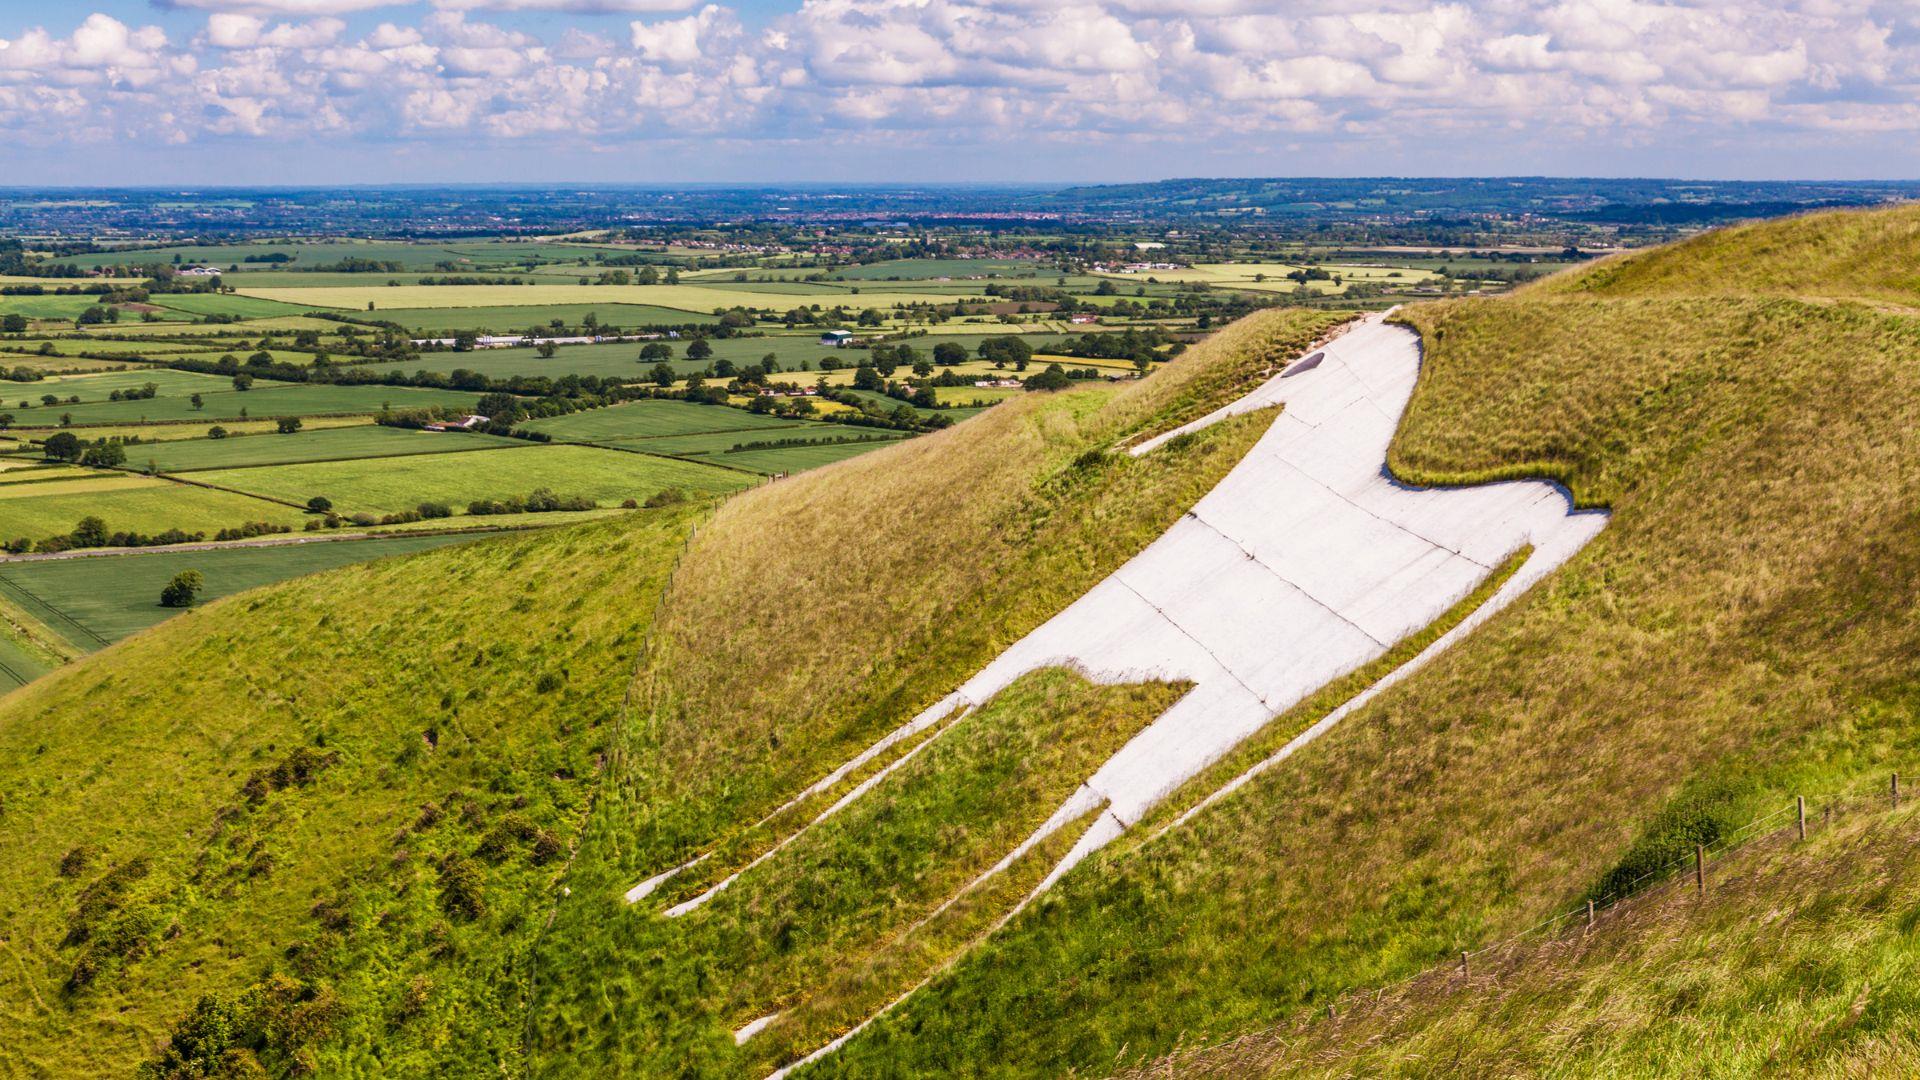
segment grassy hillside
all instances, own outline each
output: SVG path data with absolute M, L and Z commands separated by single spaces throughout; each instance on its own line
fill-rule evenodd
M 1730 227 L 1649 252 L 1613 257 L 1586 269 L 1556 276 L 1532 288 L 1536 292 L 1615 296 L 1761 295 L 1802 298 L 1857 299 L 1904 307 L 1920 306 L 1920 205 L 1887 209 L 1830 211 Z
M 1827 830 L 1818 818 L 1805 845 L 1782 833 L 1710 869 L 1708 892 L 1697 896 L 1691 881 L 1609 913 L 1590 931 L 1583 927 L 1474 960 L 1467 977 L 1444 968 L 1384 994 L 1344 1000 L 1331 1020 L 1324 1015 L 1139 1070 L 1137 1076 L 1429 1076 L 1439 1065 L 1458 1075 L 1666 1076 L 1691 1075 L 1893 1076 L 1920 1073 L 1920 1005 L 1912 975 L 1920 963 L 1920 883 L 1911 870 L 1920 848 L 1920 825 L 1910 807 L 1895 815 L 1852 813 Z
M 1801 789 L 1832 787 L 1920 750 L 1920 683 L 1911 664 L 1920 636 L 1905 600 L 1920 583 L 1920 539 L 1910 480 L 1920 473 L 1920 435 L 1910 421 L 1920 388 L 1920 320 L 1859 305 L 1755 296 L 1680 298 L 1570 294 L 1555 286 L 1504 299 L 1421 306 L 1408 315 L 1428 343 L 1423 380 L 1391 454 L 1395 471 L 1418 482 L 1453 482 L 1542 473 L 1568 482 L 1580 502 L 1611 505 L 1613 524 L 1569 566 L 1426 671 L 1179 831 L 1107 849 L 960 966 L 816 1070 L 823 1075 L 955 1071 L 1001 1076 L 1104 1071 L 1318 1010 L 1330 995 L 1403 977 L 1560 910 Z
M 469 545 L 321 575 L 227 599 L 130 639 L 0 702 L 0 932 L 15 963 L 0 966 L 0 1028 L 24 1074 L 125 1074 L 144 1061 L 155 1075 L 350 1073 L 445 1075 L 662 1071 L 696 1059 L 723 1073 L 755 1063 L 726 1037 L 747 1011 L 795 1006 L 785 1037 L 801 1048 L 926 974 L 990 927 L 1060 851 L 1043 848 L 980 891 L 960 888 L 1062 797 L 1067 768 L 1082 771 L 1162 708 L 1178 687 L 1093 687 L 1068 673 L 1041 673 L 945 731 L 854 814 L 806 835 L 700 915 L 677 923 L 619 901 L 627 886 L 702 849 L 747 859 L 800 828 L 796 813 L 750 829 L 772 807 L 951 687 L 1159 534 L 1250 447 L 1271 416 L 1248 416 L 1139 462 L 1108 449 L 1199 414 L 1249 387 L 1333 323 L 1323 313 L 1270 313 L 1231 327 L 1143 383 L 1023 397 L 963 426 L 737 496 L 692 534 L 701 506 L 650 513 L 565 531 Z M 734 946 L 767 935 L 814 951 L 743 954 Z M 855 960 L 873 974 L 844 984 Z
M 487 541 L 320 575 L 211 604 L 0 700 L 0 929 L 10 960 L 0 970 L 0 1019 L 12 1075 L 128 1075 L 204 995 L 230 1034 L 205 1057 L 244 1048 L 275 1074 L 319 1065 L 370 1072 L 482 1071 L 515 1052 L 524 958 L 582 817 L 660 588 L 696 512 L 682 509 L 514 540 Z

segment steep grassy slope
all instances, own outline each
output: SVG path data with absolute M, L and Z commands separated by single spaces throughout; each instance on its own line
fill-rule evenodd
M 1804 846 L 1783 833 L 1710 869 L 1710 887 L 1703 899 L 1687 879 L 1678 887 L 1609 913 L 1590 932 L 1584 927 L 1475 960 L 1466 978 L 1449 967 L 1375 997 L 1351 998 L 1336 1012 L 1140 1070 L 1138 1076 L 1421 1076 L 1443 1071 L 1458 1075 L 1669 1076 L 1679 1075 L 1910 1076 L 1920 1072 L 1920 936 L 1919 823 L 1910 807 L 1895 815 L 1851 813 L 1828 831 L 1817 817 Z
M 1911 421 L 1920 390 L 1920 320 L 1852 305 L 1750 297 L 1683 299 L 1568 297 L 1546 288 L 1512 298 L 1421 307 L 1410 313 L 1430 349 L 1423 379 L 1391 457 L 1399 474 L 1425 483 L 1541 473 L 1564 479 L 1581 502 L 1611 504 L 1613 525 L 1568 567 L 1415 679 L 1379 699 L 1313 747 L 1159 841 L 1117 845 L 1080 869 L 968 960 L 817 1069 L 817 1073 L 1032 1075 L 1105 1070 L 1314 1010 L 1329 994 L 1398 978 L 1525 925 L 1689 846 L 1799 787 L 1826 788 L 1920 751 L 1920 628 L 1907 601 L 1920 586 L 1919 435 Z
M 567 1076 L 585 1068 L 625 1074 L 671 1071 L 693 1056 L 719 1072 L 747 1068 L 752 1058 L 733 1055 L 726 1033 L 747 1016 L 711 1011 L 687 990 L 686 970 L 725 982 L 725 954 L 694 932 L 656 927 L 657 904 L 625 908 L 619 894 L 634 883 L 720 845 L 724 853 L 690 876 L 690 891 L 739 866 L 724 854 L 729 838 L 934 701 L 1158 536 L 1239 460 L 1271 418 L 1247 416 L 1143 459 L 1106 452 L 1120 442 L 1176 425 L 1232 398 L 1309 343 L 1331 320 L 1311 313 L 1274 313 L 1237 324 L 1144 383 L 1009 401 L 966 425 L 740 496 L 726 505 L 693 543 L 669 594 L 643 684 L 650 716 L 621 752 L 542 959 L 543 992 L 531 1025 L 537 1069 Z M 836 902 L 818 897 L 784 914 L 800 927 L 830 916 Z M 877 981 L 855 1000 L 877 1008 L 892 982 Z M 941 897 L 923 891 L 905 905 L 928 916 Z M 870 960 L 864 946 L 839 956 L 842 966 Z M 850 1005 L 841 1026 L 863 1017 Z M 798 987 L 772 998 L 804 998 Z
M 953 430 L 738 496 L 692 533 L 703 508 L 674 510 L 321 575 L 220 602 L 116 646 L 0 703 L 0 932 L 12 961 L 0 966 L 0 1034 L 14 1051 L 0 1071 L 31 1075 L 125 1073 L 144 1060 L 155 1075 L 344 1073 L 430 1075 L 674 1071 L 690 1060 L 732 1072 L 777 1049 L 734 1051 L 726 1034 L 748 1010 L 792 1007 L 791 1048 L 841 1028 L 962 949 L 1011 905 L 1059 850 L 1041 850 L 974 892 L 962 887 L 1064 796 L 1067 782 L 1161 709 L 1178 687 L 1094 687 L 1065 672 L 1040 673 L 944 732 L 846 817 L 807 833 L 695 918 L 663 924 L 657 906 L 627 908 L 619 894 L 639 879 L 704 849 L 748 857 L 802 825 L 797 814 L 747 828 L 774 806 L 953 685 L 1152 539 L 1237 461 L 1271 417 L 1249 416 L 1138 462 L 1107 450 L 1235 397 L 1334 323 L 1323 313 L 1272 313 L 1233 326 L 1143 383 L 1024 397 Z M 809 950 L 761 955 L 734 947 L 764 934 Z
M 0 1031 L 9 1075 L 128 1075 L 205 994 L 232 1032 L 200 1046 L 209 1060 L 245 1048 L 273 1071 L 490 1072 L 515 1051 L 524 954 L 573 839 L 666 573 L 695 512 L 685 509 L 550 534 L 468 545 L 316 576 L 209 605 L 46 679 L 0 702 L 0 935 L 9 958 L 0 968 Z

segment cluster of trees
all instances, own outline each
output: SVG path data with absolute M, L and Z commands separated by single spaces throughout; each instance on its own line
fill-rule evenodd
M 349 523 L 360 527 L 413 523 L 425 520 L 450 518 L 453 512 L 450 506 L 436 502 L 422 502 L 412 510 L 380 516 L 362 512 L 343 517 L 334 513 L 331 500 L 323 496 L 316 496 L 307 501 L 308 511 L 325 516 L 309 520 L 305 526 L 305 531 L 318 531 L 324 528 L 340 528 Z
M 216 533 L 214 539 L 220 541 L 249 539 L 261 536 L 288 533 L 292 531 L 291 526 L 262 522 L 250 522 L 237 527 L 222 529 Z
M 158 388 L 157 384 L 149 382 L 139 388 L 117 389 L 110 392 L 109 401 L 125 401 L 148 400 L 156 397 Z
M 75 463 L 91 467 L 110 468 L 125 464 L 127 440 L 120 438 L 104 438 L 96 440 L 83 440 L 72 433 L 62 431 L 49 436 L 42 444 L 43 455 L 47 460 Z
M 562 496 L 546 488 L 540 488 L 523 497 L 511 497 L 500 500 L 477 500 L 469 504 L 467 511 L 470 515 L 491 515 L 548 512 L 577 512 L 597 509 L 597 503 L 592 499 L 582 496 Z
M 54 553 L 85 548 L 116 547 L 146 547 L 198 542 L 206 538 L 204 533 L 188 533 L 175 529 L 156 534 L 144 534 L 128 531 L 111 531 L 102 518 L 90 515 L 81 519 L 70 533 L 34 541 L 24 538 L 17 538 L 7 542 L 4 548 L 10 553 Z

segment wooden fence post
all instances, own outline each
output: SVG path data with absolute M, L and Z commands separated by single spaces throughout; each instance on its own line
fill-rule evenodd
M 1460 972 L 1465 977 L 1469 972 L 1468 953 L 1463 950 L 1460 955 Z
M 1596 902 L 1592 899 L 1588 899 L 1586 904 L 1587 912 L 1587 925 L 1590 929 L 1595 923 L 1596 919 Z
M 1704 846 L 1696 844 L 1696 880 L 1697 892 L 1703 894 L 1705 886 L 1704 867 Z
M 1896 772 L 1892 774 L 1890 784 L 1892 804 L 1894 808 L 1898 807 L 1900 797 L 1899 778 L 1899 774 Z
M 1806 839 L 1806 820 L 1804 796 L 1796 796 L 1796 808 L 1799 839 L 1803 841 Z

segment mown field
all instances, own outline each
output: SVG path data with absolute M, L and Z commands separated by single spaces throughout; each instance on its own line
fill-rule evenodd
M 279 383 L 259 380 L 247 391 L 233 390 L 230 380 L 207 376 L 209 387 L 219 386 L 225 389 L 203 391 L 203 406 L 194 408 L 188 392 L 117 402 L 99 400 L 77 404 L 40 405 L 36 398 L 26 408 L 16 407 L 16 428 L 53 428 L 69 422 L 72 426 L 141 423 L 219 421 L 251 417 L 305 416 L 319 414 L 370 414 L 389 409 L 408 409 L 444 406 L 469 409 L 478 401 L 477 393 L 404 387 Z
M 633 328 L 660 325 L 706 324 L 717 320 L 711 313 L 629 301 L 550 303 L 513 303 L 511 297 L 497 296 L 485 304 L 418 307 L 382 306 L 357 312 L 363 319 L 397 323 L 424 335 L 446 335 L 461 331 L 507 333 L 548 326 L 556 318 L 569 326 L 580 326 L 590 314 L 606 328 Z M 459 292 L 459 288 L 435 288 L 431 291 Z M 298 295 L 317 290 L 289 290 Z
M 303 516 L 298 510 L 261 499 L 224 491 L 208 490 L 137 475 L 119 474 L 45 483 L 0 485 L 0 538 L 36 540 L 70 533 L 84 516 L 101 517 L 111 531 L 162 532 L 170 529 L 211 533 L 257 521 L 299 527 Z
M 214 550 L 92 556 L 52 560 L 0 562 L 0 600 L 16 605 L 83 651 L 93 651 L 181 613 L 159 605 L 159 593 L 174 575 L 184 570 L 199 570 L 205 581 L 202 603 L 290 578 L 393 555 L 422 551 L 476 539 L 469 536 L 430 536 L 364 540 L 315 541 L 279 546 L 240 546 Z
M 363 313 L 371 302 L 377 313 L 423 309 L 549 306 L 554 305 L 637 305 L 710 315 L 717 309 L 769 307 L 769 298 L 761 294 L 731 291 L 723 285 L 588 286 L 555 284 L 516 286 L 370 286 L 358 288 L 329 287 L 309 289 L 249 289 L 242 295 Z M 875 289 L 848 298 L 848 306 L 881 308 L 940 300 L 939 293 L 896 293 Z
M 514 439 L 467 432 L 426 432 L 364 424 L 283 435 L 275 433 L 230 437 L 221 440 L 197 439 L 128 447 L 128 462 L 132 467 L 175 473 L 238 467 L 380 458 L 523 447 L 526 443 Z
M 337 513 L 400 513 L 426 502 L 440 502 L 462 513 L 470 501 L 524 496 L 543 487 L 563 496 L 585 497 L 603 505 L 617 505 L 628 498 L 643 501 L 670 487 L 694 493 L 725 493 L 751 485 L 751 475 L 705 465 L 594 447 L 525 444 L 519 447 L 486 451 L 483 459 L 461 454 L 442 454 L 195 472 L 194 480 L 252 494 L 303 504 L 315 495 L 331 499 Z
M 528 429 L 546 434 L 560 441 L 603 441 L 727 431 L 747 432 L 800 427 L 803 423 L 726 407 L 665 400 L 642 400 L 526 423 Z

